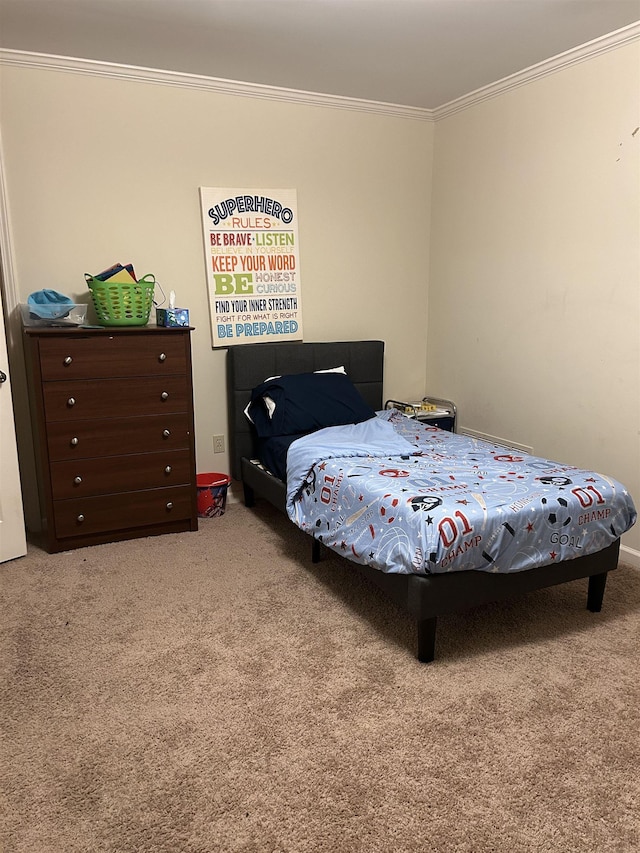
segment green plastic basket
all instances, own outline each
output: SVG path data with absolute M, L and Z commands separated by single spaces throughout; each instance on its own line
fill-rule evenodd
M 101 280 L 85 273 L 85 278 L 91 293 L 94 306 L 99 322 L 104 325 L 115 326 L 138 326 L 147 324 L 152 306 L 155 286 L 155 277 L 151 274 L 147 274 L 134 283 L 121 283 Z

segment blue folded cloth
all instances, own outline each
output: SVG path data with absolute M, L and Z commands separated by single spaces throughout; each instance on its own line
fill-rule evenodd
M 53 320 L 66 317 L 74 306 L 75 303 L 69 297 L 54 290 L 48 289 L 44 289 L 29 294 L 28 301 L 29 310 L 31 315 L 39 318 Z

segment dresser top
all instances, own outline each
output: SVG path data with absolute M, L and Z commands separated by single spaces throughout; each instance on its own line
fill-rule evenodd
M 25 334 L 32 336 L 109 336 L 125 334 L 155 334 L 162 333 L 167 334 L 184 333 L 193 331 L 195 327 L 177 326 L 166 327 L 153 325 L 143 326 L 27 326 L 23 326 Z

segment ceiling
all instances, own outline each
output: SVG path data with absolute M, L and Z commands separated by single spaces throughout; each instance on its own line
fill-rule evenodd
M 492 83 L 640 20 L 640 0 L 0 0 L 0 48 L 90 59 L 421 108 L 434 109 Z

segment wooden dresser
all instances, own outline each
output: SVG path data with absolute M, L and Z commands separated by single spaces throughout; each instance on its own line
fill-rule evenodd
M 39 471 L 41 507 L 45 520 L 45 547 L 51 552 L 124 539 L 197 529 L 194 429 L 190 329 L 148 326 L 92 329 L 25 327 L 25 342 Z

